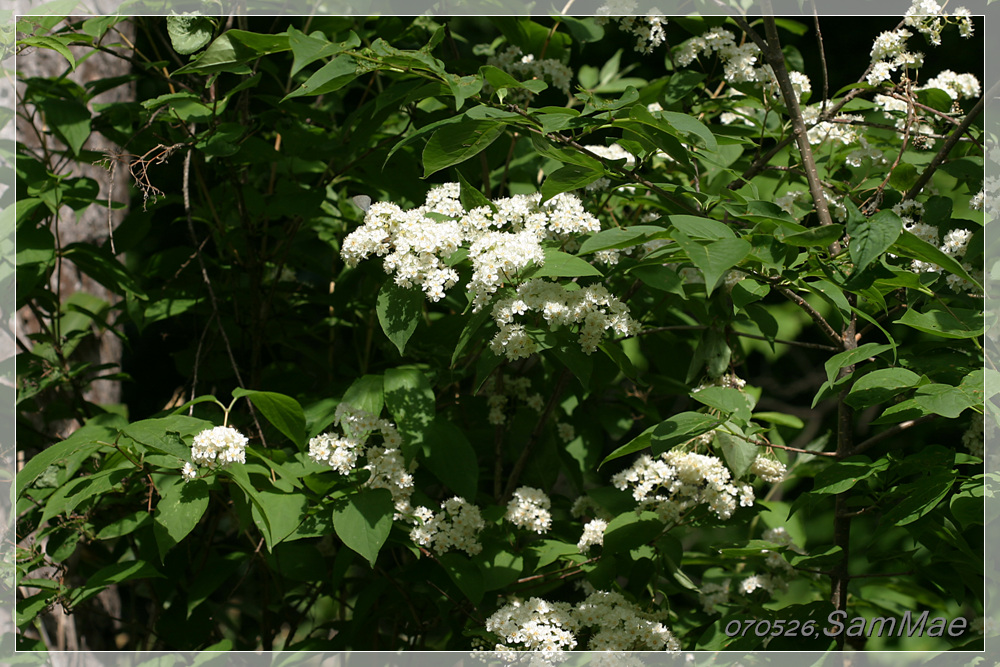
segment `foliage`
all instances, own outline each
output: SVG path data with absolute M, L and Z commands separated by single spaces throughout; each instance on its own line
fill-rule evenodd
M 826 101 L 801 73 L 808 26 L 798 22 L 716 17 L 671 20 L 364 18 L 221 19 L 186 16 L 19 24 L 21 47 L 57 51 L 72 71 L 85 49 L 125 52 L 135 67 L 128 80 L 25 79 L 19 110 L 42 144 L 17 144 L 17 299 L 43 326 L 18 357 L 18 441 L 29 457 L 16 482 L 19 548 L 17 620 L 22 649 L 45 648 L 34 629 L 48 607 L 97 614 L 96 594 L 113 589 L 132 612 L 123 629 L 126 648 L 303 650 L 520 648 L 789 649 L 843 647 L 930 649 L 981 646 L 981 626 L 958 637 L 835 637 L 728 631 L 748 619 L 826 623 L 834 609 L 867 618 L 930 609 L 932 616 L 982 618 L 983 475 L 982 134 L 978 82 L 921 69 L 899 37 Z M 100 161 L 136 186 L 130 214 L 104 246 L 59 243 L 59 228 L 85 207 L 106 205 L 94 180 L 70 176 L 72 163 Z M 128 349 L 122 372 L 81 362 L 74 351 L 101 331 L 122 337 Z M 117 295 L 113 303 L 80 293 L 64 298 L 52 276 L 67 261 Z M 966 19 L 956 16 L 937 26 L 910 19 L 911 41 L 965 46 Z M 83 397 L 89 384 L 109 378 L 126 381 L 125 405 L 93 405 Z M 136 101 L 93 105 L 100 91 L 134 84 Z M 111 138 L 123 151 L 101 156 L 85 148 L 92 132 Z M 115 27 L 135 20 L 141 40 L 125 49 Z M 80 426 L 64 441 L 46 435 L 60 418 Z

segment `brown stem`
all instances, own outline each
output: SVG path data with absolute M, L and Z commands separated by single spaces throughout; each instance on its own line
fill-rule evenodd
M 976 104 L 963 120 L 944 142 L 941 148 L 931 161 L 910 190 L 904 195 L 904 199 L 913 199 L 930 180 L 935 171 L 941 166 L 947 156 L 957 143 L 963 134 L 968 130 L 972 123 L 983 111 L 985 95 L 978 100 Z
M 520 478 L 545 425 L 554 409 L 557 401 L 570 380 L 571 374 L 568 369 L 564 369 L 558 380 L 540 417 L 529 437 L 528 441 L 513 468 L 500 505 L 505 504 L 512 496 L 519 483 Z
M 836 495 L 835 500 L 834 533 L 834 544 L 840 547 L 842 555 L 840 562 L 833 568 L 831 576 L 831 601 L 837 611 L 846 611 L 850 576 L 849 570 L 851 517 L 848 507 L 850 492 L 849 490 Z M 845 388 L 839 393 L 838 402 L 837 460 L 841 460 L 853 454 L 853 409 L 845 402 L 850 388 Z M 858 341 L 856 335 L 857 317 L 853 312 L 851 318 L 840 337 L 845 351 L 856 349 Z M 844 378 L 855 370 L 853 364 L 841 368 L 838 373 L 838 379 Z M 836 640 L 838 650 L 843 650 L 845 638 L 841 635 Z M 856 297 L 851 293 L 848 298 L 853 307 Z
M 879 443 L 921 423 L 935 419 L 938 415 L 925 415 L 916 419 L 899 423 L 886 430 L 867 439 L 855 446 L 853 450 L 853 454 L 859 454 L 869 449 Z
M 765 15 L 763 19 L 767 38 L 766 43 L 759 43 L 767 61 L 771 66 L 778 84 L 792 123 L 793 131 L 806 174 L 809 187 L 821 226 L 833 224 L 810 145 L 805 124 L 799 104 L 798 97 L 795 92 L 788 73 L 779 40 L 775 21 L 771 11 L 769 0 L 765 0 L 764 5 Z M 748 33 L 756 42 L 760 39 L 747 24 Z

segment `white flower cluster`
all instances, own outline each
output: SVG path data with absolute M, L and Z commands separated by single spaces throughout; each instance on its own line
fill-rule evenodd
M 584 352 L 589 354 L 595 351 L 606 330 L 620 336 L 633 335 L 640 326 L 630 315 L 627 306 L 608 292 L 602 284 L 593 284 L 581 289 L 569 289 L 558 283 L 540 279 L 532 279 L 518 286 L 514 295 L 500 299 L 494 304 L 492 315 L 500 330 L 491 342 L 491 348 L 495 354 L 505 353 L 510 360 L 529 356 L 537 347 L 527 334 L 523 324 L 515 323 L 513 317 L 533 313 L 540 313 L 550 328 L 579 325 L 579 342 Z
M 974 75 L 969 73 L 958 74 L 951 70 L 944 70 L 935 77 L 929 79 L 922 89 L 936 88 L 945 91 L 953 100 L 957 100 L 980 97 L 981 92 L 980 83 Z
M 193 463 L 214 467 L 218 465 L 223 466 L 233 463 L 246 463 L 245 452 L 248 439 L 234 428 L 223 426 L 217 426 L 211 429 L 204 430 L 195 436 L 191 450 L 191 458 Z M 181 473 L 186 481 L 193 479 L 196 473 L 194 466 L 186 465 Z
M 529 393 L 531 386 L 531 380 L 526 377 L 514 377 L 504 373 L 499 383 L 494 376 L 489 377 L 483 384 L 481 393 L 486 395 L 490 409 L 488 420 L 492 425 L 503 425 L 506 421 L 506 410 L 511 397 L 525 404 L 537 413 L 542 413 L 546 401 L 539 392 Z
M 763 590 L 770 595 L 787 590 L 789 579 L 795 576 L 795 570 L 791 565 L 778 551 L 768 551 L 764 564 L 765 571 L 742 578 L 736 586 L 736 590 L 741 594 L 748 595 L 757 590 Z M 705 612 L 711 614 L 716 613 L 718 606 L 728 604 L 731 600 L 730 594 L 734 579 L 727 579 L 720 582 L 703 583 L 699 591 L 699 600 Z M 789 550 L 801 553 L 801 549 L 794 543 L 784 527 L 779 526 L 765 531 L 762 536 L 763 540 L 785 546 Z
M 752 506 L 754 501 L 754 494 L 751 486 L 744 484 L 738 487 L 731 482 L 731 473 L 717 457 L 682 451 L 677 449 L 662 453 L 657 459 L 644 454 L 630 467 L 612 476 L 612 485 L 622 490 L 631 490 L 633 496 L 638 503 L 637 511 L 649 510 L 657 513 L 664 522 L 675 523 L 689 510 L 704 503 L 719 519 L 727 519 L 731 517 L 737 506 Z
M 572 424 L 565 422 L 558 422 L 556 425 L 557 433 L 558 437 L 565 443 L 571 443 L 576 437 L 575 427 Z
M 970 209 L 978 211 L 983 211 L 985 202 L 985 189 L 981 189 L 977 194 L 972 197 L 969 204 Z
M 576 649 L 578 643 L 576 634 L 589 629 L 591 636 L 586 649 L 593 651 L 665 650 L 676 651 L 681 647 L 673 634 L 659 619 L 657 615 L 645 612 L 615 591 L 594 591 L 582 602 L 576 605 L 563 602 L 550 602 L 537 598 L 531 598 L 526 602 L 515 600 L 498 610 L 487 620 L 486 629 L 503 639 L 494 649 L 502 651 L 517 648 L 534 651 L 563 651 Z
M 595 517 L 602 518 L 608 520 L 612 518 L 611 514 L 602 508 L 589 496 L 582 495 L 576 499 L 571 507 L 571 514 L 574 518 Z
M 716 53 L 722 62 L 724 77 L 728 83 L 756 83 L 766 87 L 770 95 L 778 95 L 777 80 L 770 65 L 755 67 L 761 54 L 759 48 L 751 41 L 738 45 L 734 33 L 717 26 L 700 36 L 689 39 L 680 47 L 674 58 L 676 65 L 687 66 L 702 54 Z M 794 93 L 799 100 L 803 94 L 811 91 L 811 82 L 805 74 L 795 71 L 789 71 L 789 77 Z
M 774 203 L 785 211 L 791 215 L 795 215 L 794 205 L 796 201 L 805 197 L 807 193 L 803 191 L 789 191 L 785 194 L 774 199 Z
M 572 650 L 578 645 L 573 632 L 579 630 L 579 624 L 574 615 L 572 605 L 564 602 L 548 602 L 539 598 L 532 598 L 525 602 L 516 600 L 502 607 L 486 620 L 486 629 L 500 637 L 506 644 L 498 644 L 495 650 L 511 650 L 510 644 L 520 645 L 524 649 L 534 651 L 553 651 Z
M 904 24 L 915 29 L 925 35 L 934 46 L 939 46 L 941 42 L 941 33 L 946 23 L 957 23 L 962 38 L 970 38 L 973 34 L 974 28 L 971 21 L 971 12 L 963 7 L 957 8 L 951 18 L 935 0 L 914 0 L 910 8 L 905 12 Z
M 607 521 L 598 518 L 593 519 L 586 523 L 581 537 L 577 544 L 577 548 L 582 553 L 586 553 L 594 545 L 603 546 L 604 537 L 604 533 L 607 527 Z
M 413 487 L 412 470 L 417 466 L 415 461 L 407 466 L 400 451 L 402 439 L 394 425 L 390 421 L 379 418 L 366 411 L 354 408 L 343 402 L 336 407 L 335 418 L 344 434 L 327 432 L 311 438 L 309 442 L 308 457 L 317 463 L 325 463 L 342 475 L 348 475 L 355 469 L 358 459 L 363 456 L 367 462 L 363 469 L 369 471 L 370 475 L 366 485 L 373 488 L 385 488 L 391 492 L 396 506 L 395 518 L 400 519 L 410 511 L 409 502 Z M 367 445 L 369 438 L 376 432 L 382 437 L 382 445 Z
M 551 501 L 543 491 L 531 487 L 523 486 L 516 490 L 508 503 L 505 518 L 516 526 L 534 531 L 540 534 L 550 530 L 552 519 L 550 511 Z
M 924 60 L 924 53 L 907 51 L 907 41 L 914 33 L 904 28 L 883 32 L 876 38 L 871 51 L 871 65 L 867 78 L 868 83 L 874 86 L 890 79 L 893 72 L 900 68 L 920 68 Z M 964 8 L 957 9 L 951 19 L 935 0 L 915 0 L 904 16 L 904 24 L 922 34 L 935 46 L 941 45 L 941 33 L 945 24 L 950 22 L 957 23 L 962 38 L 972 37 L 973 27 L 970 12 Z
M 784 480 L 787 471 L 785 465 L 777 460 L 758 455 L 754 460 L 749 470 L 750 473 L 769 483 L 778 483 Z
M 919 220 L 924 210 L 922 203 L 912 200 L 904 200 L 893 206 L 892 210 L 902 219 L 904 229 L 929 244 L 939 245 L 939 230 L 935 227 Z M 939 248 L 943 253 L 952 257 L 974 278 L 982 282 L 982 271 L 973 267 L 971 263 L 962 261 L 967 251 L 973 233 L 966 229 L 956 229 L 947 233 Z M 946 279 L 948 286 L 955 292 L 974 290 L 974 284 L 957 275 L 949 274 Z M 917 273 L 940 273 L 943 269 L 936 264 L 914 259 L 911 264 L 911 270 Z
M 706 613 L 715 614 L 717 606 L 728 604 L 730 597 L 730 580 L 728 579 L 720 583 L 711 582 L 702 584 L 699 590 L 699 601 L 703 609 Z
M 840 114 L 830 121 L 820 121 L 821 105 L 811 105 L 802 109 L 803 120 L 809 128 L 807 132 L 809 143 L 814 145 L 827 142 L 838 141 L 844 145 L 849 145 L 858 141 L 860 131 L 858 127 L 850 123 L 854 121 L 863 121 L 862 116 L 849 114 Z
M 430 548 L 439 555 L 453 549 L 464 551 L 471 556 L 480 553 L 482 549 L 478 536 L 485 526 L 479 508 L 460 497 L 454 497 L 444 502 L 442 510 L 436 513 L 428 508 L 421 506 L 414 511 L 413 521 L 415 525 L 410 534 L 412 541 L 418 545 Z
M 872 165 L 883 165 L 888 164 L 888 160 L 880 149 L 871 146 L 863 136 L 859 137 L 860 148 L 853 150 L 845 159 L 846 164 L 853 167 L 861 167 L 864 160 L 870 160 Z
M 900 68 L 920 68 L 923 63 L 924 55 L 920 52 L 911 52 L 907 50 L 906 40 L 913 35 L 910 31 L 903 29 L 882 32 L 876 39 L 871 50 L 871 66 L 868 72 L 867 79 L 868 83 L 874 86 L 890 79 L 893 72 Z
M 632 0 L 612 0 L 596 10 L 595 22 L 599 25 L 605 25 L 611 20 L 617 21 L 619 29 L 630 33 L 636 37 L 635 51 L 645 54 L 651 54 L 655 48 L 664 43 L 666 38 L 664 27 L 667 22 L 666 17 L 657 15 L 658 11 L 655 7 L 650 9 L 649 14 L 645 16 L 635 16 L 636 3 Z
M 540 204 L 541 194 L 517 195 L 465 212 L 459 201 L 460 187 L 454 182 L 431 190 L 424 205 L 406 212 L 390 202 L 371 205 L 361 226 L 346 237 L 340 254 L 350 267 L 373 255 L 383 257 L 384 271 L 394 275 L 395 284 L 407 288 L 418 284 L 430 300 L 437 302 L 458 279 L 458 273 L 444 261 L 460 247 L 468 244 L 473 273 L 467 288 L 473 295 L 473 309 L 476 313 L 489 303 L 501 285 L 517 282 L 519 272 L 530 266 L 544 265 L 543 241 L 556 240 L 567 250 L 578 235 L 600 231 L 600 222 L 585 210 L 577 197 L 566 192 Z M 599 284 L 572 292 L 555 283 L 533 280 L 518 286 L 518 298 L 505 300 L 506 308 L 493 309 L 499 332 L 491 343 L 495 352 L 513 359 L 529 356 L 537 348 L 522 324 L 513 324 L 513 317 L 532 311 L 540 312 L 551 326 L 580 324 L 580 340 L 585 350 L 592 352 L 607 329 L 622 335 L 633 333 L 638 325 L 629 317 L 627 307 Z
M 569 96 L 571 80 L 573 75 L 573 71 L 559 60 L 549 58 L 537 60 L 533 54 L 524 55 L 520 48 L 516 46 L 511 46 L 502 52 L 487 59 L 487 64 L 505 71 L 520 81 L 535 79 L 546 81 Z M 508 91 L 508 98 L 511 102 L 520 103 L 528 101 L 533 95 L 529 90 L 521 88 Z
M 971 424 L 962 437 L 962 443 L 972 455 L 985 459 L 984 435 L 985 417 L 977 413 L 974 413 Z
M 600 157 L 611 160 L 618 160 L 622 159 L 626 160 L 625 167 L 631 167 L 635 165 L 636 161 L 636 157 L 616 143 L 607 146 L 601 145 L 588 145 L 584 146 L 588 151 Z M 596 190 L 606 190 L 610 185 L 610 181 L 607 177 L 602 177 L 587 185 L 585 189 L 589 191 Z M 630 186 L 623 186 L 621 190 L 628 193 L 634 193 L 634 187 Z

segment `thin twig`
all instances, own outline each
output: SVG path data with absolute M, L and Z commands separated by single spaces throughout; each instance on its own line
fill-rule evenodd
M 571 376 L 569 369 L 564 369 L 558 380 L 541 415 L 512 471 L 502 499 L 501 505 L 505 504 L 512 496 L 519 483 L 522 474 L 545 425 Z
M 854 447 L 853 454 L 859 454 L 869 449 L 875 445 L 904 431 L 917 425 L 936 418 L 938 415 L 924 415 L 924 416 L 897 424 L 888 429 L 865 440 Z
M 917 181 L 904 196 L 904 199 L 913 199 L 929 181 L 934 173 L 944 161 L 947 156 L 957 143 L 959 138 L 968 130 L 972 123 L 982 112 L 984 108 L 985 96 L 982 96 L 959 125 L 944 142 L 941 148 L 921 174 Z

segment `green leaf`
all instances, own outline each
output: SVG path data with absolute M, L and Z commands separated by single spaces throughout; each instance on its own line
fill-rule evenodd
M 316 96 L 338 90 L 355 79 L 358 72 L 357 62 L 349 55 L 343 54 L 337 56 L 312 75 L 309 79 L 283 98 L 282 102 L 291 99 L 304 96 Z
M 543 568 L 559 559 L 561 557 L 580 553 L 575 544 L 554 540 L 547 539 L 531 543 L 529 548 L 537 554 L 538 560 L 535 570 Z
M 252 505 L 251 509 L 253 520 L 268 539 L 267 547 L 269 551 L 273 550 L 274 546 L 287 538 L 296 530 L 303 520 L 310 502 L 305 495 L 298 493 L 287 493 L 266 489 L 258 492 L 259 501 L 263 512 L 256 505 Z M 267 521 L 263 520 L 266 514 Z
M 651 447 L 652 441 L 652 436 L 657 426 L 652 426 L 647 429 L 624 445 L 620 446 L 605 458 L 600 464 L 598 468 L 613 460 L 645 449 Z
M 37 103 L 44 113 L 46 122 L 66 144 L 71 150 L 75 156 L 79 156 L 83 145 L 91 135 L 91 115 L 89 110 L 80 102 L 76 100 L 47 98 Z
M 286 395 L 274 392 L 249 390 L 242 388 L 237 388 L 232 391 L 233 398 L 247 397 L 271 424 L 292 441 L 300 449 L 306 445 L 305 418 L 304 412 L 298 401 Z
M 456 107 L 456 111 L 461 110 L 465 100 L 474 95 L 478 94 L 482 88 L 483 82 L 480 77 L 471 75 L 461 77 L 451 73 L 445 75 L 445 81 L 455 99 Z
M 25 489 L 52 464 L 71 456 L 95 451 L 104 446 L 95 441 L 100 440 L 112 441 L 117 433 L 117 428 L 125 419 L 116 415 L 103 416 L 89 420 L 66 439 L 50 446 L 32 457 L 17 474 L 15 480 L 15 498 L 20 498 Z M 110 422 L 102 423 L 102 419 Z
M 855 408 L 860 408 L 888 401 L 894 398 L 906 388 L 911 387 L 919 382 L 920 376 L 909 370 L 901 368 L 888 368 L 873 371 L 856 380 L 844 402 Z
M 717 428 L 724 420 L 706 414 L 691 412 L 684 412 L 673 416 L 662 422 L 654 428 L 651 438 L 651 444 L 653 453 L 658 455 L 671 449 L 675 446 Z
M 736 235 L 726 224 L 710 218 L 688 215 L 678 214 L 666 217 L 672 227 L 686 235 L 696 239 L 713 240 L 735 239 Z
M 923 332 L 932 334 L 945 338 L 956 339 L 975 338 L 983 334 L 985 327 L 981 311 L 933 305 L 922 313 L 913 308 L 908 308 L 901 318 L 894 322 L 898 324 L 903 324 Z
M 971 396 L 960 388 L 944 384 L 930 384 L 919 387 L 916 391 L 912 402 L 928 413 L 938 414 L 947 418 L 957 418 L 966 409 L 975 406 L 979 403 L 975 397 Z
M 394 417 L 399 430 L 407 436 L 404 449 L 407 459 L 412 457 L 412 448 L 423 441 L 424 431 L 435 418 L 435 395 L 427 376 L 422 371 L 411 368 L 387 369 L 384 375 L 383 386 L 385 404 Z
M 903 231 L 891 248 L 892 252 L 898 255 L 917 259 L 937 265 L 946 271 L 956 275 L 970 282 L 982 291 L 983 287 L 979 282 L 973 279 L 957 260 L 943 252 L 935 246 L 919 238 L 907 231 Z
M 667 228 L 649 225 L 637 225 L 629 227 L 614 228 L 598 232 L 585 240 L 576 254 L 581 255 L 589 254 L 601 250 L 626 248 L 640 244 L 652 239 L 666 238 L 670 235 Z
M 157 570 L 152 564 L 145 561 L 127 561 L 112 564 L 102 568 L 88 578 L 85 585 L 73 591 L 69 603 L 76 606 L 96 595 L 107 587 L 127 581 L 137 579 L 162 578 L 166 576 Z
M 795 429 L 802 429 L 805 425 L 803 421 L 798 417 L 782 413 L 772 412 L 758 412 L 753 415 L 753 419 L 764 421 L 775 424 L 779 426 L 784 426 Z
M 643 512 L 638 515 L 634 512 L 628 512 L 618 516 L 609 522 L 605 530 L 602 554 L 609 555 L 630 550 L 652 541 L 664 530 L 664 524 L 659 519 L 657 514 L 653 512 Z
M 288 30 L 289 40 L 289 45 L 293 53 L 293 63 L 289 75 L 294 76 L 304 67 L 320 59 L 336 55 L 344 51 L 360 45 L 360 40 L 354 32 L 349 32 L 347 40 L 337 43 L 331 42 L 325 39 L 306 35 L 300 31 L 290 26 Z
M 857 363 L 861 361 L 878 355 L 887 350 L 892 349 L 891 345 L 871 343 L 867 343 L 854 349 L 845 351 L 834 355 L 825 362 L 825 368 L 828 382 L 832 383 L 836 377 L 840 369 Z
M 397 348 L 402 356 L 406 344 L 414 332 L 423 315 L 423 294 L 419 289 L 401 287 L 392 282 L 385 282 L 379 292 L 376 303 L 376 310 L 382 330 Z
M 461 591 L 474 605 L 478 605 L 482 600 L 484 592 L 483 574 L 477 566 L 465 556 L 457 553 L 445 553 L 437 557 L 438 562 L 445 570 L 448 575 Z
M 394 510 L 392 495 L 388 489 L 365 489 L 348 497 L 344 506 L 333 511 L 333 519 L 335 531 L 344 544 L 366 559 L 373 569 L 377 557 L 390 532 Z
M 683 281 L 677 272 L 663 265 L 639 265 L 627 271 L 651 288 L 685 297 L 683 286 Z
M 952 496 L 949 502 L 950 511 L 961 526 L 963 530 L 972 525 L 984 525 L 984 511 L 985 491 L 983 475 L 977 475 L 963 483 L 960 488 L 960 492 Z
M 211 41 L 215 26 L 209 17 L 192 15 L 171 15 L 166 17 L 167 31 L 173 48 L 178 54 L 185 55 L 192 54 L 205 46 Z
M 20 628 L 30 623 L 43 611 L 50 605 L 49 601 L 59 593 L 59 590 L 45 590 L 25 598 L 16 600 L 15 609 L 15 625 Z
M 846 458 L 832 464 L 815 476 L 812 494 L 838 494 L 853 488 L 858 482 L 886 469 L 890 466 L 887 459 L 883 458 L 873 463 L 868 457 L 859 455 Z
M 673 229 L 671 235 L 683 249 L 691 261 L 703 274 L 705 278 L 706 292 L 710 295 L 719 279 L 727 271 L 740 262 L 749 254 L 752 247 L 750 243 L 743 239 L 722 239 L 704 245 L 695 241 L 678 229 Z
M 565 252 L 554 249 L 548 248 L 544 251 L 544 264 L 527 269 L 524 273 L 524 278 L 553 277 L 567 277 L 571 278 L 589 276 L 603 277 L 602 272 L 585 260 Z
M 161 561 L 165 559 L 166 554 L 190 533 L 200 521 L 208 506 L 209 498 L 208 486 L 205 481 L 196 479 L 189 482 L 177 482 L 166 491 L 158 503 L 154 517 L 153 530 Z
M 664 110 L 657 113 L 658 117 L 667 123 L 678 137 L 692 144 L 701 144 L 707 151 L 714 152 L 718 150 L 717 140 L 709 128 L 693 116 Z M 659 127 L 663 129 L 662 123 Z
M 460 201 L 464 210 L 467 211 L 486 206 L 495 212 L 495 207 L 490 200 L 485 197 L 482 192 L 470 184 L 460 172 L 457 174 L 460 186 Z
M 840 224 L 831 224 L 812 228 L 805 231 L 791 234 L 776 235 L 782 243 L 795 246 L 808 247 L 819 246 L 826 247 L 837 241 L 843 236 L 844 230 L 844 226 Z
M 723 456 L 735 479 L 740 479 L 746 474 L 758 454 L 759 448 L 742 437 L 728 433 L 724 427 L 715 431 L 715 437 L 722 450 Z
M 476 452 L 462 430 L 446 419 L 438 418 L 433 421 L 425 431 L 423 437 L 423 459 L 422 464 L 456 495 L 466 499 L 475 499 L 478 488 L 479 467 Z
M 443 169 L 461 163 L 483 151 L 504 133 L 506 127 L 503 123 L 487 120 L 472 120 L 464 119 L 459 122 L 436 130 L 427 143 L 422 154 L 422 163 L 424 167 L 424 178 Z
M 133 295 L 143 300 L 147 299 L 146 295 L 135 282 L 133 277 L 117 259 L 112 256 L 109 249 L 97 247 L 91 244 L 81 243 L 74 243 L 63 247 L 62 256 L 69 259 L 90 277 L 120 296 Z
M 490 317 L 491 313 L 490 309 L 484 308 L 477 313 L 473 313 L 467 320 L 460 335 L 451 359 L 451 366 L 454 367 L 462 353 L 463 353 L 468 345 L 476 336 L 482 326 Z
M 582 188 L 604 176 L 604 168 L 595 160 L 593 165 L 568 164 L 557 169 L 546 177 L 540 189 L 541 197 L 540 203 L 543 203 L 562 193 Z
M 353 408 L 366 411 L 377 417 L 382 411 L 384 402 L 383 391 L 383 377 L 379 375 L 373 375 L 369 374 L 355 380 L 342 397 L 341 402 Z
M 41 35 L 39 36 L 32 36 L 18 40 L 18 45 L 29 46 L 48 49 L 55 51 L 64 57 L 69 63 L 72 70 L 75 70 L 77 63 L 73 54 L 65 43 L 53 37 Z
M 955 478 L 954 474 L 942 471 L 930 475 L 913 482 L 901 485 L 890 494 L 891 499 L 901 499 L 899 503 L 887 511 L 882 517 L 882 524 L 900 526 L 910 524 L 934 510 L 947 494 L 953 485 Z
M 902 220 L 892 210 L 883 210 L 878 212 L 870 218 L 866 218 L 850 203 L 848 217 L 847 232 L 850 236 L 849 251 L 850 256 L 855 266 L 852 275 L 860 272 L 885 252 L 899 237 L 902 227 Z
M 755 405 L 755 400 L 749 395 L 732 387 L 710 386 L 690 392 L 691 398 L 705 405 L 735 416 L 744 421 L 749 420 L 752 409 Z
M 152 516 L 147 510 L 143 509 L 123 517 L 104 527 L 97 533 L 96 538 L 100 540 L 117 538 L 132 533 L 140 528 L 144 527 L 152 521 Z
M 770 287 L 766 285 L 749 278 L 744 278 L 734 285 L 730 294 L 734 305 L 738 309 L 744 309 L 749 304 L 765 297 L 770 291 Z
M 491 544 L 484 548 L 482 552 L 476 556 L 475 563 L 481 572 L 484 591 L 494 590 L 506 587 L 515 581 L 520 575 L 524 568 L 524 562 L 522 556 L 513 553 L 495 544 Z
M 191 448 L 178 439 L 177 435 L 182 437 L 198 433 L 204 430 L 213 428 L 214 424 L 208 421 L 182 415 L 175 415 L 170 417 L 142 420 L 128 425 L 120 430 L 123 434 L 140 444 L 165 454 L 176 456 L 183 461 L 190 460 Z M 177 434 L 173 438 L 170 434 Z
M 261 498 L 260 494 L 249 478 L 248 469 L 252 469 L 250 465 L 236 465 L 223 468 L 222 472 L 230 477 L 237 485 L 249 498 L 252 504 L 258 511 L 262 522 L 256 522 L 262 533 L 268 546 L 272 544 L 270 525 L 270 521 L 266 509 Z

